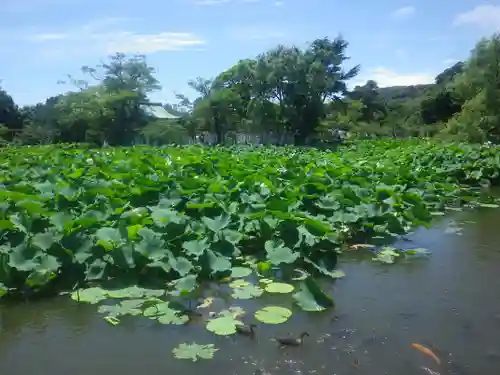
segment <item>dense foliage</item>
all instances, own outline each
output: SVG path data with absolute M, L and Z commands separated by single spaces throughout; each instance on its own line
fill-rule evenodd
M 498 118 L 498 84 L 500 34 L 495 34 L 491 38 L 480 40 L 466 62 L 458 62 L 437 75 L 434 84 L 381 88 L 372 80 L 349 91 L 348 84 L 360 71 L 360 66 L 346 67 L 348 42 L 341 38 L 315 40 L 305 48 L 280 45 L 253 58 L 242 60 L 212 79 L 196 78 L 188 83 L 197 94 L 194 99 L 178 94 L 179 103 L 162 104 L 172 114 L 180 116 L 180 120 L 160 120 L 149 117 L 139 107 L 148 102 L 148 94 L 161 88 L 144 56 L 126 56 L 120 53 L 110 57 L 108 62 L 94 68 L 86 66 L 81 69 L 86 79 L 68 78 L 79 90 L 48 99 L 45 103 L 19 108 L 5 90 L 0 92 L 0 139 L 21 144 L 44 144 L 66 142 L 86 142 L 95 144 L 128 145 L 135 143 L 163 144 L 200 142 L 221 144 L 226 143 L 316 144 L 337 142 L 340 129 L 362 138 L 391 136 L 395 138 L 422 136 L 435 136 L 462 141 L 499 143 Z
M 168 148 L 137 147 L 133 148 L 78 149 L 71 146 L 4 148 L 0 155 L 1 170 L 0 175 L 0 277 L 3 293 L 19 294 L 51 291 L 113 280 L 135 284 L 142 283 L 164 286 L 166 281 L 184 282 L 186 277 L 202 280 L 227 276 L 249 256 L 259 265 L 297 267 L 331 276 L 337 255 L 346 242 L 378 235 L 389 236 L 405 233 L 414 225 L 428 225 L 434 212 L 440 212 L 450 205 L 473 204 L 478 194 L 464 185 L 477 187 L 499 182 L 500 155 L 497 147 L 444 144 L 421 141 L 381 141 L 360 143 L 332 153 L 309 149 L 244 147 L 206 148 L 195 146 Z

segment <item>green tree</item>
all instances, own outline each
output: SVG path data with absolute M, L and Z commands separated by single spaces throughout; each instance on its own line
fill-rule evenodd
M 0 123 L 7 128 L 7 131 L 4 131 L 2 137 L 8 140 L 12 140 L 15 133 L 20 132 L 23 126 L 22 114 L 21 113 L 18 106 L 15 103 L 12 97 L 4 90 L 0 89 Z
M 491 141 L 495 143 L 500 143 L 500 34 L 496 33 L 490 38 L 485 38 L 479 41 L 465 64 L 463 73 L 457 75 L 449 87 L 464 101 L 462 110 L 454 115 L 447 123 L 444 132 L 457 138 L 478 142 Z
M 88 95 L 79 96 L 80 103 L 92 113 L 91 117 L 95 120 L 84 131 L 80 125 L 80 130 L 86 132 L 86 138 L 99 139 L 103 137 L 110 145 L 126 145 L 131 144 L 138 132 L 147 124 L 147 120 L 140 108 L 140 104 L 145 104 L 149 102 L 147 95 L 161 88 L 158 81 L 154 76 L 155 70 L 149 66 L 144 56 L 136 55 L 129 57 L 124 54 L 118 53 L 109 57 L 109 61 L 101 63 L 95 67 L 83 66 L 81 71 L 96 83 L 92 86 L 88 80 L 79 80 L 69 77 L 71 82 L 83 91 L 87 91 L 94 87 L 99 87 L 98 91 L 90 91 Z M 105 121 L 98 120 L 94 115 L 104 116 Z

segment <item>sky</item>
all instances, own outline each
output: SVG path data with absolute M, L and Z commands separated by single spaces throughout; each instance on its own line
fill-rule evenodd
M 345 67 L 361 64 L 361 73 L 350 83 L 355 86 L 373 78 L 380 86 L 432 83 L 435 76 L 458 60 L 466 59 L 479 39 L 500 30 L 500 2 L 415 0 L 351 1 L 327 0 L 15 0 L 1 0 L 0 13 L 0 75 L 1 85 L 19 105 L 33 104 L 73 88 L 58 83 L 70 74 L 76 78 L 86 78 L 79 70 L 82 65 L 94 66 L 116 52 L 146 54 L 148 63 L 158 71 L 156 75 L 163 89 L 150 97 L 154 101 L 175 103 L 175 92 L 194 96 L 186 82 L 197 77 L 212 78 L 243 58 L 251 58 L 279 44 L 305 46 L 316 38 L 343 36 L 349 43 L 347 54 L 350 58 Z

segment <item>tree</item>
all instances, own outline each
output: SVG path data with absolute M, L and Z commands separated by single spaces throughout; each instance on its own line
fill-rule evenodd
M 11 140 L 16 132 L 20 132 L 23 126 L 22 116 L 18 107 L 15 103 L 12 97 L 5 91 L 0 88 L 0 124 L 6 127 L 8 131 L 4 131 L 2 137 L 8 140 Z
M 148 122 L 139 106 L 149 102 L 147 95 L 152 92 L 161 88 L 158 81 L 154 76 L 155 70 L 147 64 L 145 57 L 141 55 L 128 56 L 118 53 L 109 57 L 109 61 L 100 64 L 95 67 L 83 66 L 81 71 L 95 81 L 96 85 L 91 85 L 88 80 L 77 80 L 70 76 L 70 81 L 83 92 L 90 90 L 89 95 L 77 96 L 80 103 L 91 112 L 93 117 L 96 113 L 102 116 L 105 111 L 107 121 L 98 121 L 102 129 L 93 127 L 82 130 L 80 125 L 80 130 L 86 133 L 86 138 L 99 139 L 103 137 L 111 145 L 130 145 L 137 134 Z M 92 92 L 92 87 L 100 87 Z M 96 127 L 97 121 L 91 122 Z
M 385 101 L 379 91 L 377 83 L 372 80 L 368 80 L 364 86 L 356 86 L 353 91 L 349 92 L 347 96 L 352 99 L 361 101 L 364 105 L 361 120 L 366 123 L 380 122 L 383 118 L 387 116 L 387 109 Z
M 454 115 L 447 123 L 444 132 L 466 140 L 478 142 L 491 141 L 495 143 L 500 143 L 500 34 L 496 33 L 490 38 L 484 38 L 478 42 L 464 68 L 463 73 L 456 76 L 450 87 L 464 102 L 462 110 Z

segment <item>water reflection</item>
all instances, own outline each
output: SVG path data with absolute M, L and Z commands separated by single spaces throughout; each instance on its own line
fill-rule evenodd
M 371 256 L 350 256 L 345 258 L 342 267 L 348 276 L 328 287 L 337 301 L 335 310 L 319 314 L 295 313 L 288 324 L 274 326 L 258 325 L 255 340 L 240 336 L 228 338 L 214 336 L 197 324 L 185 326 L 164 326 L 139 318 L 124 319 L 119 327 L 111 327 L 98 316 L 95 306 L 79 305 L 64 298 L 21 305 L 0 307 L 0 374 L 25 374 L 78 375 L 82 374 L 131 375 L 146 371 L 152 374 L 197 374 L 201 372 L 216 374 L 252 374 L 256 373 L 287 374 L 430 374 L 423 367 L 445 374 L 466 375 L 470 374 L 497 375 L 500 364 L 500 300 L 497 295 L 500 288 L 500 253 L 498 249 L 500 210 L 482 210 L 454 215 L 452 227 L 460 228 L 460 233 L 448 230 L 451 220 L 444 217 L 439 227 L 418 231 L 400 245 L 406 247 L 423 247 L 432 251 L 431 258 L 400 262 L 393 266 L 370 262 Z M 196 363 L 173 360 L 171 350 L 181 342 L 214 343 L 220 350 L 213 360 Z M 291 299 L 265 295 L 261 299 L 240 303 L 249 313 L 244 321 L 252 322 L 251 313 L 261 305 L 279 303 L 289 307 Z M 303 332 L 310 332 L 302 347 L 282 349 L 270 338 Z M 443 362 L 439 365 L 412 347 L 413 342 L 433 349 Z

